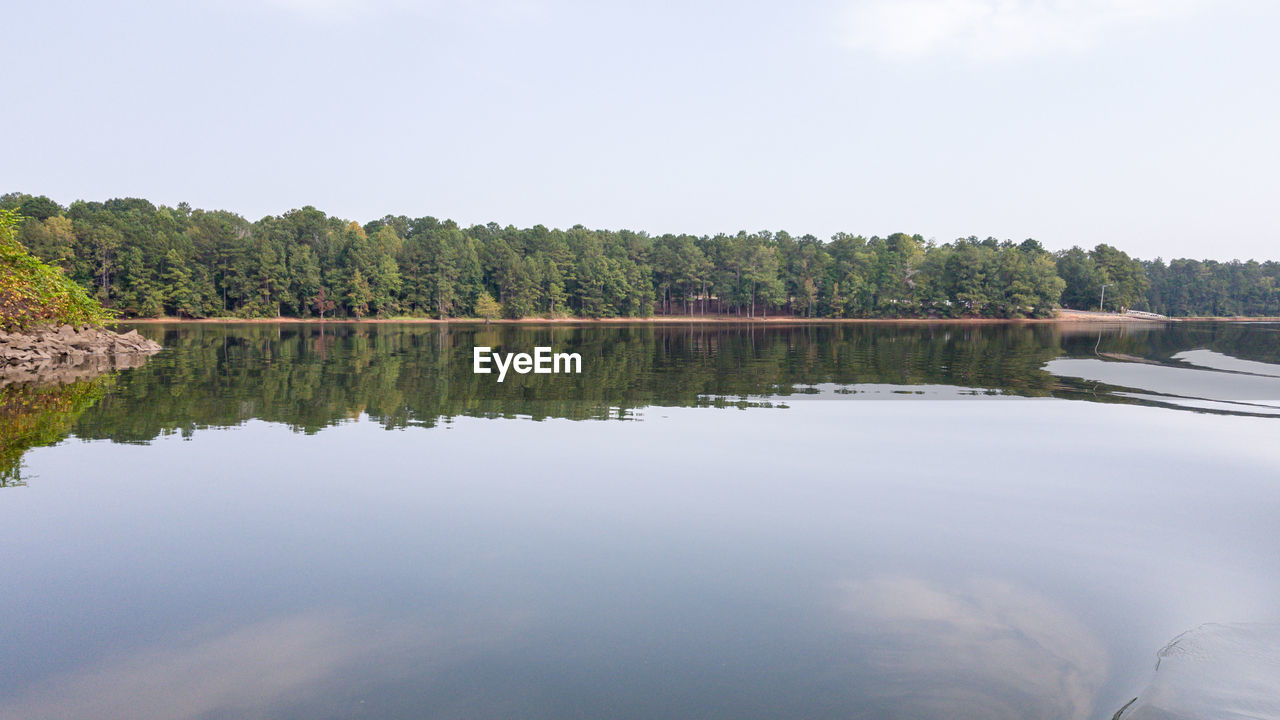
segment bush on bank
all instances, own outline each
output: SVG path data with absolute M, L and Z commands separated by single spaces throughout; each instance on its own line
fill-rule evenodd
M 22 219 L 16 212 L 0 209 L 0 332 L 23 332 L 40 325 L 85 324 L 100 325 L 113 317 L 80 286 L 65 276 L 60 269 L 46 264 L 29 253 L 16 237 L 16 229 Z

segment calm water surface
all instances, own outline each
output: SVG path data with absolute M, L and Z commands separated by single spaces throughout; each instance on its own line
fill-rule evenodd
M 0 627 L 0 718 L 655 718 L 1109 718 L 1149 682 L 1158 648 L 1199 624 L 1280 622 L 1280 325 L 1178 325 L 1069 331 L 1050 326 L 558 327 L 285 324 L 140 326 L 167 348 L 143 367 L 60 389 L 5 386 Z M 473 376 L 469 361 L 474 344 L 521 352 L 542 344 L 584 355 L 581 376 Z

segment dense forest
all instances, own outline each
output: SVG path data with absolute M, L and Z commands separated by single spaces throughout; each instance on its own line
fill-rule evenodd
M 1138 309 L 1171 315 L 1280 315 L 1280 262 L 1142 261 L 1108 245 L 1050 253 L 1033 239 L 1018 243 L 973 237 L 940 244 L 909 234 L 867 237 L 838 233 L 829 240 L 778 232 L 656 236 L 630 231 L 501 227 L 495 224 L 462 227 L 449 220 L 389 216 L 360 225 L 308 207 L 251 222 L 231 212 L 159 206 L 138 198 L 74 203 L 65 207 L 46 197 L 12 193 L 0 197 L 0 206 L 24 217 L 17 237 L 36 256 L 59 267 L 106 306 L 126 316 L 233 317 L 643 317 L 655 314 L 727 314 L 744 317 L 791 316 L 833 318 L 894 317 L 1045 317 L 1058 307 L 1097 309 L 1103 297 L 1106 310 Z

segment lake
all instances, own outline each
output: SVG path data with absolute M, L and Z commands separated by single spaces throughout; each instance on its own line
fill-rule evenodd
M 1179 634 L 1207 623 L 1280 623 L 1280 324 L 1062 325 L 457 325 L 334 323 L 138 325 L 167 348 L 141 367 L 58 388 L 4 387 L 0 645 L 0 718 L 1107 718 L 1151 683 L 1157 651 Z M 472 373 L 473 346 L 528 352 L 538 345 L 582 354 L 582 374 L 497 376 Z

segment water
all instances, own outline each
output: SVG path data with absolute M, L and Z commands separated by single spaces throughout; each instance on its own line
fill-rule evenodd
M 1280 696 L 1276 692 L 1276 684 L 1280 674 L 1280 624 L 1213 624 L 1201 625 L 1178 636 L 1160 651 L 1152 681 L 1124 711 L 1123 720 L 1177 720 L 1181 718 L 1216 718 L 1220 720 L 1280 720 Z
M 1206 623 L 1280 622 L 1280 574 L 1275 573 L 1280 511 L 1280 325 L 1188 325 L 1069 329 L 1045 325 L 529 327 L 291 324 L 140 326 L 168 348 L 143 367 L 63 388 L 5 387 L 0 524 L 3 528 L 0 717 L 349 718 L 655 718 L 1108 718 L 1150 683 L 1157 651 L 1182 632 Z M 469 360 L 474 344 L 525 352 L 540 344 L 583 354 L 582 375 L 474 376 Z

